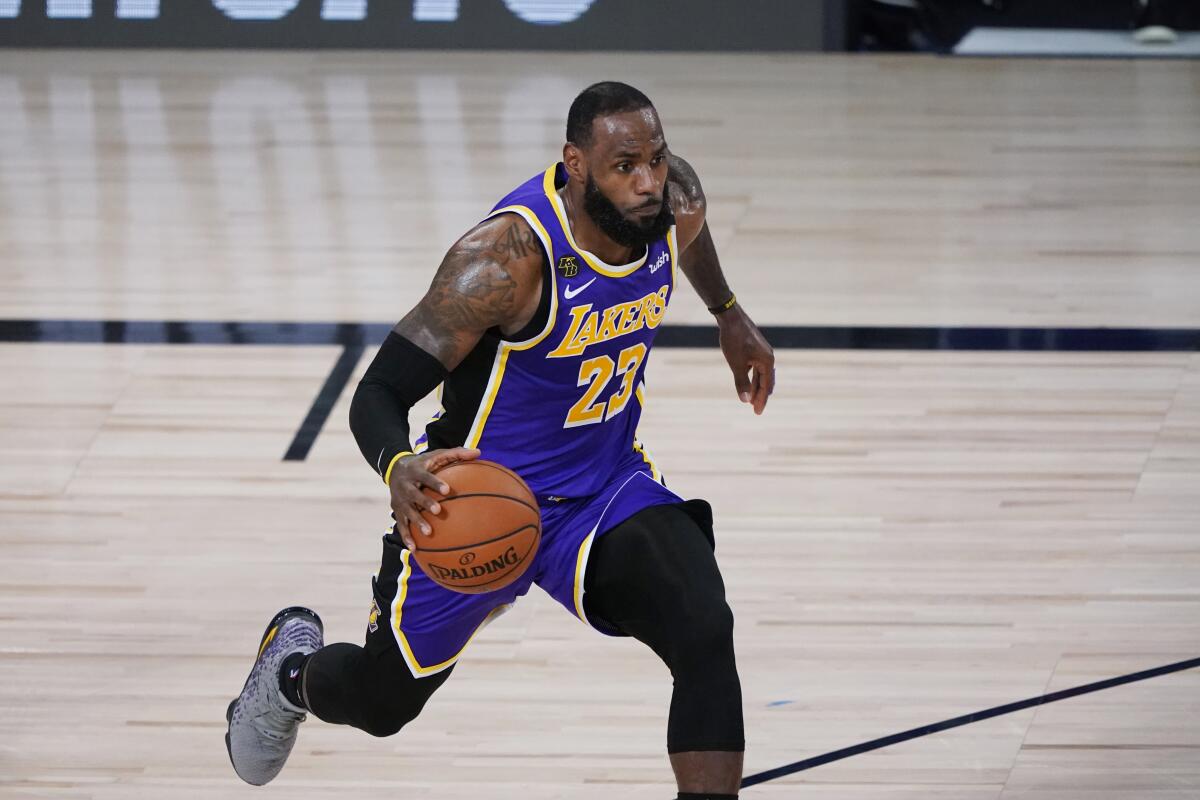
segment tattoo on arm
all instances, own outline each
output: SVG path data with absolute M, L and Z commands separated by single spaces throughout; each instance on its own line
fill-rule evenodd
M 686 250 L 693 242 L 704 224 L 706 213 L 706 199 L 697 174 L 688 162 L 673 154 L 668 154 L 668 180 L 673 211 L 676 219 L 678 240 L 681 247 Z
M 714 306 L 727 301 L 731 293 L 722 271 L 715 247 L 706 221 L 703 221 L 699 230 L 680 256 L 680 267 L 683 271 L 706 306 Z M 697 173 L 688 162 L 670 153 L 668 179 L 672 183 L 673 195 L 680 197 L 681 207 L 675 210 L 679 216 L 700 212 L 699 220 L 703 220 L 706 199 Z
M 445 257 L 423 299 L 396 325 L 395 330 L 436 358 L 448 369 L 455 368 L 489 328 L 506 325 L 520 309 L 522 288 L 513 271 L 520 263 L 536 258 L 540 267 L 541 248 L 536 236 L 523 221 L 507 216 L 486 222 L 461 239 Z
M 690 164 L 680 157 L 669 153 L 668 160 L 668 181 L 673 184 L 681 198 L 689 205 L 702 205 L 705 201 L 705 196 L 697 174 Z
M 500 263 L 507 263 L 510 258 L 525 258 L 540 251 L 540 245 L 533 231 L 527 227 L 515 223 L 509 225 L 505 232 L 494 242 L 491 249 L 497 256 Z

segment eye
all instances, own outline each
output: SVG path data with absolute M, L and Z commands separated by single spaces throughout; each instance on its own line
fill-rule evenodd
M 617 165 L 617 170 L 621 172 L 628 172 L 632 168 L 632 164 L 629 162 L 622 162 Z
M 654 157 L 651 162 L 652 166 L 657 166 L 665 161 L 665 155 L 660 154 Z

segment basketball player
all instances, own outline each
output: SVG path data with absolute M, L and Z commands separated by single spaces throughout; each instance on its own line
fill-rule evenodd
M 744 746 L 740 685 L 735 665 L 731 614 L 714 554 L 711 508 L 702 500 L 684 501 L 670 490 L 635 433 L 645 395 L 644 372 L 649 351 L 681 269 L 714 315 L 739 398 L 761 414 L 774 385 L 773 351 L 728 289 L 705 220 L 705 197 L 692 167 L 669 151 L 657 113 L 647 97 L 628 85 L 610 82 L 593 85 L 578 95 L 569 110 L 563 160 L 518 187 L 449 250 L 425 296 L 391 331 L 355 392 L 349 420 L 360 449 L 389 487 L 395 525 L 385 540 L 364 647 L 345 643 L 323 646 L 321 621 L 310 609 L 285 608 L 269 624 L 245 687 L 229 707 L 227 745 L 236 773 L 251 784 L 266 784 L 283 768 L 306 712 L 380 736 L 392 735 L 417 716 L 430 696 L 445 683 L 474 633 L 536 583 L 584 622 L 609 635 L 635 637 L 663 659 L 675 680 L 666 742 L 681 799 L 729 800 L 738 796 Z M 423 512 L 438 513 L 438 501 L 419 490 L 449 491 L 436 470 L 481 454 L 521 474 L 539 500 L 544 534 L 534 562 L 517 582 L 491 593 L 471 595 L 452 592 L 431 581 L 412 560 L 413 538 L 431 533 Z M 442 408 L 415 443 L 409 444 L 408 409 L 440 384 Z

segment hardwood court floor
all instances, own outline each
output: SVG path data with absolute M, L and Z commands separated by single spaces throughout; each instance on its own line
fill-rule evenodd
M 414 301 L 444 246 L 508 188 L 554 157 L 569 96 L 590 79 L 611 74 L 642 84 L 661 106 L 670 142 L 701 168 L 731 283 L 762 324 L 1200 326 L 1198 69 L 1190 64 L 788 57 L 82 53 L 0 51 L 0 318 L 391 321 Z M 236 798 L 271 792 L 301 799 L 351 793 L 430 798 L 667 798 L 672 792 L 663 746 L 669 677 L 638 645 L 593 634 L 536 591 L 480 635 L 449 682 L 411 729 L 387 741 L 311 721 L 275 789 L 251 790 L 234 777 L 223 748 L 224 706 L 242 682 L 263 624 L 282 604 L 309 603 L 323 614 L 330 640 L 361 638 L 386 500 L 346 429 L 346 394 L 305 462 L 280 459 L 340 350 L 336 347 L 0 344 L 0 798 Z M 653 357 L 643 435 L 676 491 L 714 503 L 721 560 L 736 618 L 748 732 L 748 773 L 988 707 L 1200 655 L 1200 353 L 780 351 L 778 392 L 759 419 L 737 403 L 717 350 L 659 350 Z M 1191 670 L 965 726 L 747 789 L 743 796 L 842 800 L 1190 800 L 1200 794 L 1200 673 Z M 667 322 L 701 322 L 705 314 L 685 288 Z

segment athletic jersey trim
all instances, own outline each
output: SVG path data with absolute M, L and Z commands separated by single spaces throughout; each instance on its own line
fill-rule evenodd
M 590 252 L 580 247 L 574 239 L 562 200 L 558 193 L 555 183 L 558 163 L 548 168 L 543 177 L 543 188 L 557 217 L 568 243 L 572 249 L 581 255 L 591 268 L 602 275 L 615 278 L 630 275 L 645 263 L 649 252 L 649 247 L 641 258 L 627 265 L 617 266 L 608 264 Z
M 408 592 L 408 580 L 412 573 L 412 567 L 410 563 L 411 552 L 406 548 L 401 552 L 402 570 L 397 582 L 399 586 L 390 610 L 392 630 L 408 668 L 415 678 L 420 678 L 441 672 L 456 663 L 473 639 L 487 624 L 512 607 L 512 603 L 502 604 L 493 609 L 471 634 L 461 648 L 447 659 L 437 664 L 423 666 L 416 657 L 401 626 L 404 605 Z
M 677 285 L 677 273 L 679 261 L 678 254 L 677 226 L 673 224 L 669 229 L 667 235 L 667 242 L 671 260 L 671 271 L 672 293 Z
M 463 446 L 469 448 L 477 448 L 502 383 L 509 353 L 515 350 L 524 350 L 534 347 L 550 334 L 556 323 L 558 299 L 556 271 L 552 268 L 549 272 L 552 283 L 550 297 L 550 308 L 545 326 L 542 331 L 532 338 L 518 342 L 500 341 L 481 403 Z M 510 205 L 495 210 L 485 219 L 490 219 L 505 213 L 516 213 L 527 221 L 541 241 L 550 264 L 554 265 L 554 253 L 552 240 L 535 213 L 524 205 Z

